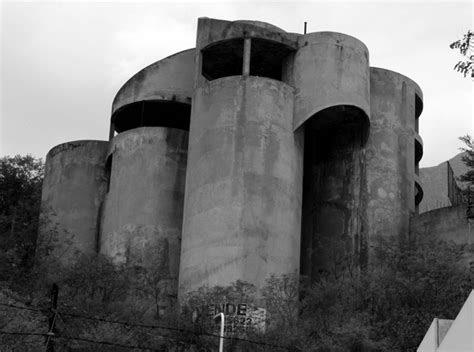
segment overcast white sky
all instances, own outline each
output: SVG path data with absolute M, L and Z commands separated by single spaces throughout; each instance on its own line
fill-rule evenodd
M 448 47 L 450 43 L 460 38 L 469 29 L 473 29 L 473 1 L 393 1 L 349 1 L 269 2 L 265 1 L 201 2 L 71 2 L 39 2 L 1 1 L 1 45 L 0 156 L 29 153 L 44 158 L 48 150 L 59 143 L 81 139 L 107 139 L 112 100 L 120 87 L 132 75 L 144 67 L 178 51 L 194 47 L 197 18 L 203 16 L 228 20 L 251 19 L 269 22 L 289 32 L 302 32 L 304 20 L 308 22 L 308 32 L 333 31 L 349 34 L 363 41 L 369 48 L 371 66 L 381 67 L 399 72 L 410 77 L 420 85 L 424 93 L 424 111 L 420 118 L 420 133 L 424 141 L 424 155 L 421 166 L 435 165 L 457 154 L 461 144 L 457 138 L 467 133 L 474 134 L 473 81 L 452 70 L 460 55 Z

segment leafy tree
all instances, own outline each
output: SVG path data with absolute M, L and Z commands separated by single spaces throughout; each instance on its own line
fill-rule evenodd
M 474 185 L 474 139 L 470 135 L 466 135 L 459 138 L 466 146 L 460 149 L 466 153 L 462 158 L 462 160 L 465 164 L 469 170 L 464 174 L 459 177 L 460 181 L 465 182 L 469 185 Z
M 459 179 L 462 183 L 463 181 L 467 187 L 464 188 L 463 193 L 468 204 L 466 212 L 466 216 L 470 219 L 474 219 L 474 139 L 470 135 L 466 135 L 459 138 L 466 146 L 460 149 L 466 154 L 462 158 L 462 160 L 467 167 L 467 170 L 465 174 L 460 176 Z
M 469 73 L 474 79 L 474 45 L 473 41 L 474 33 L 470 30 L 467 31 L 462 40 L 458 40 L 450 44 L 450 48 L 459 50 L 460 54 L 464 57 L 464 60 L 459 61 L 454 67 L 455 70 L 462 73 L 466 77 Z
M 137 296 L 147 301 L 151 299 L 154 304 L 155 314 L 155 318 L 158 320 L 173 308 L 176 304 L 177 278 L 171 276 L 169 264 L 169 244 L 168 239 L 164 238 L 158 240 L 156 244 L 149 246 L 143 250 L 143 255 L 145 259 L 140 264 L 134 266 L 133 284 Z
M 463 255 L 467 249 L 463 246 L 427 238 L 429 239 L 418 239 L 418 243 L 404 248 L 392 239 L 382 240 L 376 251 L 377 256 L 376 261 L 377 269 L 371 273 L 373 284 L 369 286 L 368 295 L 368 303 L 371 314 L 372 325 L 376 327 L 377 336 L 389 336 L 391 348 L 395 351 L 408 351 L 415 350 L 426 332 L 434 317 L 449 319 L 453 320 L 474 286 L 474 276 L 472 272 L 463 260 Z
M 7 280 L 16 277 L 31 267 L 33 262 L 41 197 L 41 190 L 44 166 L 42 159 L 35 159 L 31 155 L 23 156 L 18 155 L 13 157 L 6 156 L 0 159 L 0 281 Z

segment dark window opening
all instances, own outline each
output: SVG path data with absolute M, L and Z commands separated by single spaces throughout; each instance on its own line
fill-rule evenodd
M 418 182 L 415 181 L 415 206 L 418 206 L 421 202 L 423 198 L 423 190 L 421 186 Z
M 107 181 L 107 186 L 106 193 L 108 193 L 110 189 L 111 179 L 111 172 L 112 168 L 113 154 L 112 154 L 108 156 L 106 163 L 106 167 L 105 169 Z
M 420 163 L 418 162 L 422 159 L 423 153 L 423 147 L 419 140 L 415 138 L 415 163 Z
M 210 46 L 202 50 L 202 74 L 206 79 L 211 80 L 229 76 L 242 75 L 244 39 L 240 38 L 238 39 L 233 39 L 224 41 Z
M 415 94 L 415 119 L 416 117 L 417 121 L 422 112 L 423 108 L 423 103 L 422 99 L 417 95 L 419 94 Z M 418 126 L 418 122 L 417 123 L 417 128 Z M 418 133 L 418 130 L 417 131 Z
M 256 76 L 265 77 L 281 81 L 283 76 L 284 64 L 289 55 L 294 51 L 285 45 L 279 43 L 261 39 L 252 38 L 251 43 L 250 72 L 250 76 Z
M 170 101 L 143 101 L 130 104 L 118 110 L 114 115 L 113 119 L 115 127 L 115 131 L 119 133 L 132 129 L 140 127 L 169 127 L 189 131 L 191 109 L 191 105 L 187 104 Z
M 356 148 L 364 146 L 367 141 L 370 127 L 369 121 L 364 111 L 356 107 L 348 105 L 338 105 L 322 110 L 308 120 L 306 129 L 311 129 L 312 136 L 317 136 L 318 143 L 325 147 L 319 149 L 319 153 L 322 159 L 326 158 L 325 153 L 332 153 L 326 157 L 337 157 L 338 153 L 345 150 L 352 150 Z

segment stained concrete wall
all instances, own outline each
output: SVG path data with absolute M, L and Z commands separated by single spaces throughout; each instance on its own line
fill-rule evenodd
M 100 238 L 100 252 L 111 257 L 117 263 L 126 263 L 133 266 L 153 266 L 162 272 L 163 278 L 169 280 L 168 293 L 176 295 L 180 248 L 182 216 L 187 152 L 188 132 L 180 130 L 158 127 L 147 127 L 130 130 L 115 136 L 110 145 L 109 153 L 111 160 L 111 173 L 109 189 L 104 205 L 101 237 Z
M 114 99 L 112 107 L 112 115 L 121 108 L 132 103 L 145 100 L 163 100 L 176 101 L 189 104 L 193 95 L 194 77 L 194 69 L 195 49 L 188 49 L 158 61 L 141 70 L 127 81 L 120 89 Z
M 293 76 L 295 91 L 295 105 L 294 128 L 296 129 L 317 113 L 327 108 L 339 105 L 352 106 L 362 110 L 366 116 L 370 116 L 369 65 L 369 59 L 368 50 L 364 44 L 355 38 L 344 34 L 332 32 L 318 32 L 304 35 L 298 38 L 299 47 L 294 59 Z
M 138 72 L 123 85 L 115 97 L 113 103 L 109 139 L 113 138 L 115 132 L 120 133 L 127 130 L 145 126 L 149 127 L 156 126 L 177 128 L 188 130 L 189 126 L 190 106 L 194 83 L 194 71 L 195 49 L 189 49 L 170 56 L 154 63 Z
M 421 97 L 421 90 L 412 80 L 398 73 L 378 68 L 371 68 L 370 72 L 371 106 L 372 117 L 370 135 L 366 146 L 367 192 L 368 201 L 367 212 L 367 223 L 370 240 L 378 236 L 404 236 L 408 233 L 410 214 L 415 213 L 415 104 L 416 96 Z
M 271 41 L 283 44 L 295 48 L 299 47 L 297 43 L 298 34 L 288 33 L 277 27 L 271 24 L 259 21 L 227 21 L 203 17 L 198 19 L 198 25 L 196 50 L 200 50 L 209 45 L 228 40 L 238 38 L 257 38 Z M 196 75 L 200 74 L 197 70 Z M 196 67 L 200 67 L 198 64 Z
M 38 237 L 38 255 L 40 260 L 57 259 L 62 265 L 69 265 L 73 263 L 79 254 L 93 254 L 97 252 L 97 237 L 99 230 L 99 211 L 107 186 L 107 178 L 105 165 L 108 143 L 104 141 L 85 140 L 65 143 L 52 148 L 47 155 L 45 166 L 45 174 L 43 183 L 39 232 Z
M 201 286 L 228 285 L 239 279 L 262 288 L 270 274 L 280 275 L 298 272 L 299 266 L 302 177 L 303 137 L 301 133 L 293 133 L 292 117 L 293 107 L 293 88 L 284 83 L 271 79 L 247 76 L 234 76 L 214 80 L 197 87 L 194 95 L 190 134 L 179 285 L 181 298 Z
M 424 197 L 419 207 L 420 209 L 420 213 L 422 213 L 436 209 L 458 204 L 461 200 L 456 184 L 461 188 L 466 186 L 461 182 L 455 180 L 461 175 L 466 173 L 467 169 L 466 165 L 462 161 L 463 153 L 459 153 L 451 159 L 436 166 L 424 168 L 420 168 L 420 176 L 424 191 Z M 453 171 L 452 175 L 449 171 L 450 166 Z
M 345 34 L 329 32 L 321 32 L 307 34 L 299 38 L 299 48 L 294 57 L 292 81 L 295 87 L 294 129 L 305 129 L 305 144 L 301 259 L 301 273 L 315 280 L 324 272 L 332 272 L 348 261 L 354 260 L 359 264 L 365 260 L 362 254 L 365 249 L 361 211 L 365 207 L 361 188 L 364 176 L 364 155 L 362 147 L 366 143 L 370 122 L 369 67 L 368 50 L 362 42 Z
M 364 230 L 364 210 L 366 206 L 365 190 L 364 186 L 365 178 L 365 155 L 362 145 L 362 135 L 357 133 L 357 128 L 349 128 L 344 132 L 344 126 L 340 126 L 339 130 L 322 131 L 314 130 L 310 120 L 305 125 L 305 145 L 302 230 L 301 265 L 301 273 L 315 281 L 322 275 L 327 273 L 338 274 L 348 264 L 363 265 L 367 262 L 367 249 L 366 236 Z M 346 132 L 355 132 L 354 136 Z
M 469 223 L 466 217 L 466 211 L 467 207 L 463 205 L 440 208 L 417 215 L 411 218 L 410 225 L 410 235 L 413 240 L 433 239 L 433 238 L 445 241 L 451 241 L 457 244 L 474 244 L 474 223 L 469 228 Z
M 448 163 L 445 162 L 437 166 L 420 169 L 420 176 L 423 183 L 423 187 L 425 192 L 425 196 L 420 205 L 420 213 L 424 213 L 436 209 L 451 206 L 451 203 L 448 196 Z

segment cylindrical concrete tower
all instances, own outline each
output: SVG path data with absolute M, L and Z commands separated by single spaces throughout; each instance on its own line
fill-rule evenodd
M 188 131 L 161 127 L 145 127 L 127 131 L 118 135 L 112 140 L 109 153 L 112 158 L 110 184 L 104 205 L 102 231 L 100 242 L 101 252 L 113 258 L 116 262 L 139 266 L 158 265 L 163 267 L 163 278 L 177 280 L 179 260 L 182 214 L 186 165 Z
M 38 237 L 38 249 L 37 254 L 40 261 L 57 260 L 64 265 L 69 265 L 73 263 L 79 254 L 93 254 L 97 252 L 97 239 L 100 221 L 99 212 L 107 186 L 107 178 L 105 164 L 108 143 L 104 141 L 86 141 L 70 142 L 58 145 L 50 150 L 46 158 L 44 179 L 43 183 L 40 222 Z
M 396 72 L 378 68 L 371 68 L 371 106 L 372 120 L 370 136 L 366 147 L 367 189 L 368 203 L 367 208 L 368 232 L 372 243 L 380 236 L 408 236 L 410 214 L 414 213 L 423 195 L 420 183 L 416 174 L 422 154 L 422 143 L 417 131 L 417 120 L 422 110 L 422 93 L 417 84 L 410 79 Z
M 298 38 L 299 47 L 294 59 L 293 78 L 296 90 L 295 99 L 295 113 L 294 124 L 296 129 L 309 119 L 320 120 L 328 116 L 324 114 L 317 116 L 317 113 L 329 108 L 344 107 L 344 113 L 332 116 L 328 121 L 319 121 L 323 128 L 344 123 L 354 123 L 346 120 L 352 118 L 356 122 L 362 124 L 366 133 L 369 127 L 368 120 L 370 116 L 369 61 L 369 55 L 368 50 L 364 43 L 353 37 L 345 34 L 332 32 L 317 32 L 304 35 Z
M 100 239 L 100 252 L 110 257 L 117 263 L 122 263 L 146 270 L 161 288 L 159 301 L 162 308 L 168 307 L 177 293 L 177 287 L 187 153 L 189 124 L 194 71 L 194 48 L 176 54 L 152 64 L 135 75 L 121 88 L 114 100 L 112 111 L 110 142 L 107 165 L 111 177 L 103 209 L 102 228 Z
M 365 156 L 363 148 L 366 142 L 369 130 L 370 103 L 368 50 L 362 42 L 345 34 L 329 32 L 318 32 L 302 36 L 298 38 L 299 48 L 295 55 L 293 69 L 293 78 L 296 91 L 294 129 L 303 129 L 305 133 L 303 203 L 301 261 L 301 274 L 314 280 L 323 274 L 341 270 L 348 265 L 364 265 L 367 259 L 367 255 L 363 213 L 365 202 L 363 188 L 365 173 L 364 162 Z
M 259 23 L 221 21 L 200 18 L 198 26 L 196 81 L 190 132 L 179 286 L 181 300 L 188 293 L 202 286 L 225 286 L 239 280 L 255 285 L 259 289 L 265 285 L 265 280 L 273 274 L 277 276 L 298 272 L 299 266 L 303 147 L 302 133 L 293 134 L 293 88 L 283 81 L 286 57 L 295 49 L 290 45 L 296 44 L 283 34 Z

